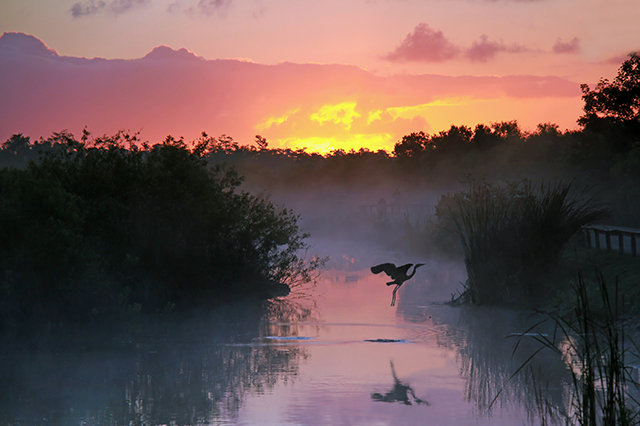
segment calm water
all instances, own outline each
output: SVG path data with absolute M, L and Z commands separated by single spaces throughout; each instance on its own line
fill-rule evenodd
M 135 326 L 107 338 L 95 332 L 83 337 L 67 337 L 73 344 L 36 339 L 29 345 L 7 345 L 1 350 L 3 361 L 1 369 L 0 418 L 1 424 L 84 425 L 151 425 L 168 424 L 277 425 L 501 425 L 536 424 L 533 385 L 521 374 L 510 380 L 510 376 L 536 347 L 524 342 L 512 358 L 514 339 L 505 337 L 527 330 L 527 313 L 451 307 L 443 304 L 466 278 L 462 264 L 413 258 L 358 246 L 346 246 L 317 242 L 315 250 L 332 256 L 314 288 L 301 289 L 266 313 L 258 306 L 237 307 L 214 314 L 203 313 L 196 318 L 147 335 Z M 369 273 L 370 265 L 385 262 L 403 263 L 420 261 L 428 264 L 399 290 L 396 307 L 389 307 L 393 287 L 386 287 L 386 277 Z M 545 395 L 552 406 L 562 406 L 566 374 L 563 363 L 550 355 L 540 357 L 531 367 L 544 379 Z M 499 390 L 500 396 L 490 411 L 487 407 Z

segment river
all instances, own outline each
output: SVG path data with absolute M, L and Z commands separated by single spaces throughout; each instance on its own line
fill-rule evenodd
M 331 258 L 315 284 L 297 288 L 287 298 L 272 305 L 267 314 L 259 304 L 240 305 L 212 313 L 205 312 L 147 335 L 142 324 L 134 324 L 104 340 L 95 330 L 66 337 L 69 343 L 34 338 L 29 344 L 8 344 L 2 350 L 0 424 L 30 425 L 206 425 L 505 425 L 538 424 L 536 390 L 543 387 L 548 407 L 561 408 L 566 394 L 566 370 L 560 359 L 544 352 L 530 365 L 539 382 L 526 379 L 526 370 L 512 378 L 512 374 L 537 347 L 526 338 L 513 356 L 514 344 L 531 322 L 528 312 L 451 306 L 446 303 L 465 279 L 464 267 L 460 262 L 417 258 L 364 245 L 315 240 L 312 249 Z M 371 274 L 369 267 L 382 262 L 427 264 L 399 289 L 396 306 L 390 306 L 393 287 L 386 286 L 387 276 Z

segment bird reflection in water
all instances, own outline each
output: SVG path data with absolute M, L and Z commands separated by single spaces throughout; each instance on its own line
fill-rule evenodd
M 425 264 L 419 263 L 415 265 L 411 274 L 407 274 L 413 264 L 409 263 L 401 266 L 396 267 L 393 263 L 384 263 L 371 267 L 371 273 L 377 274 L 384 272 L 394 280 L 385 284 L 389 285 L 396 285 L 396 287 L 393 291 L 391 306 L 395 305 L 397 291 L 403 283 L 411 278 L 415 275 L 417 269 Z
M 420 405 L 420 404 L 429 406 L 431 404 L 425 400 L 417 398 L 413 389 L 407 384 L 403 384 L 398 378 L 394 368 L 393 362 L 391 361 L 391 368 L 394 381 L 394 386 L 390 391 L 384 394 L 378 393 L 372 393 L 371 396 L 372 400 L 382 402 L 387 402 L 391 403 L 396 402 L 401 402 L 405 405 L 413 405 L 413 403 Z

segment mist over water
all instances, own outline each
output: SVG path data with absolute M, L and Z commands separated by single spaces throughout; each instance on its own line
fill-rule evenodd
M 281 206 L 291 209 L 300 215 L 300 225 L 303 231 L 310 233 L 315 241 L 329 241 L 328 246 L 350 241 L 365 244 L 376 244 L 381 247 L 392 247 L 403 246 L 404 227 L 407 223 L 414 224 L 432 217 L 441 194 L 456 191 L 463 186 L 455 179 L 447 179 L 441 184 L 423 184 L 429 178 L 409 173 L 405 176 L 394 176 L 389 170 L 380 170 L 373 166 L 358 164 L 357 168 L 341 179 L 339 170 L 327 170 L 326 182 L 315 180 L 308 182 L 295 182 L 301 176 L 295 174 L 292 180 L 266 182 L 248 173 L 242 188 L 254 194 L 261 194 Z M 312 177 L 319 178 L 317 170 Z
M 185 318 L 155 323 L 142 321 L 118 325 L 119 329 L 94 329 L 91 325 L 60 337 L 46 332 L 29 336 L 8 336 L 1 349 L 3 361 L 0 375 L 4 384 L 0 408 L 0 424 L 85 425 L 141 424 L 328 425 L 375 424 L 393 425 L 436 424 L 471 424 L 504 425 L 536 423 L 531 393 L 522 380 L 508 380 L 518 360 L 511 359 L 512 342 L 504 337 L 527 330 L 526 315 L 516 311 L 453 307 L 445 304 L 462 286 L 467 274 L 460 259 L 431 257 L 403 250 L 400 227 L 407 219 L 403 213 L 388 211 L 386 217 L 361 207 L 376 204 L 383 196 L 391 206 L 395 186 L 354 195 L 349 188 L 303 195 L 274 193 L 272 199 L 302 213 L 301 227 L 313 233 L 308 254 L 329 257 L 315 284 L 295 287 L 289 296 L 267 303 L 244 303 L 213 311 L 203 311 Z M 396 307 L 390 307 L 392 289 L 387 276 L 371 274 L 370 267 L 383 262 L 426 264 L 399 289 Z M 409 195 L 425 205 L 435 201 L 431 193 Z M 488 405 L 501 389 L 500 403 L 489 412 Z M 562 373 L 562 363 L 549 358 L 547 365 Z M 557 374 L 556 390 L 561 393 L 561 374 Z
M 67 328 L 51 323 L 44 329 L 4 335 L 0 347 L 0 379 L 7 384 L 0 395 L 0 424 L 67 425 L 171 424 L 290 425 L 355 425 L 474 424 L 501 425 L 538 423 L 535 384 L 523 375 L 512 375 L 536 348 L 525 342 L 513 357 L 514 336 L 521 336 L 531 325 L 528 312 L 447 304 L 464 290 L 467 273 L 460 255 L 436 245 L 445 240 L 425 238 L 433 229 L 432 220 L 441 195 L 461 189 L 454 173 L 436 179 L 432 173 L 379 168 L 390 158 L 373 153 L 354 170 L 349 167 L 350 158 L 333 157 L 316 166 L 330 171 L 305 174 L 295 157 L 262 159 L 266 163 L 240 163 L 238 169 L 247 178 L 239 188 L 300 215 L 298 226 L 310 236 L 304 259 L 318 257 L 328 259 L 312 283 L 293 283 L 290 295 L 269 301 L 247 301 L 213 309 L 188 310 L 164 317 L 132 315 L 115 321 L 99 321 Z M 543 373 L 552 407 L 561 410 L 565 403 L 564 390 L 569 380 L 563 361 L 550 355 L 530 364 Z M 424 265 L 397 289 L 396 306 L 390 306 L 396 287 L 384 273 L 373 274 L 370 267 L 386 263 Z M 294 169 L 291 174 L 267 162 L 277 160 Z

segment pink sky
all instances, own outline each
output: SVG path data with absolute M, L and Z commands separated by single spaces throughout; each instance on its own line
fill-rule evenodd
M 517 120 L 525 130 L 533 130 L 538 123 L 552 122 L 564 129 L 574 128 L 581 112 L 580 83 L 594 84 L 601 77 L 612 78 L 627 54 L 640 48 L 640 2 L 633 0 L 345 0 L 334 1 L 278 0 L 6 0 L 0 3 L 0 33 L 25 33 L 35 38 L 5 36 L 0 44 L 0 140 L 19 132 L 37 138 L 65 128 L 78 135 L 85 126 L 96 135 L 124 129 L 141 132 L 143 138 L 155 143 L 168 134 L 193 139 L 201 132 L 230 135 L 242 144 L 251 142 L 256 133 L 268 138 L 271 146 L 305 147 L 324 152 L 333 148 L 389 149 L 407 133 L 423 130 L 434 134 L 451 126 Z M 52 52 L 34 47 L 40 39 Z

